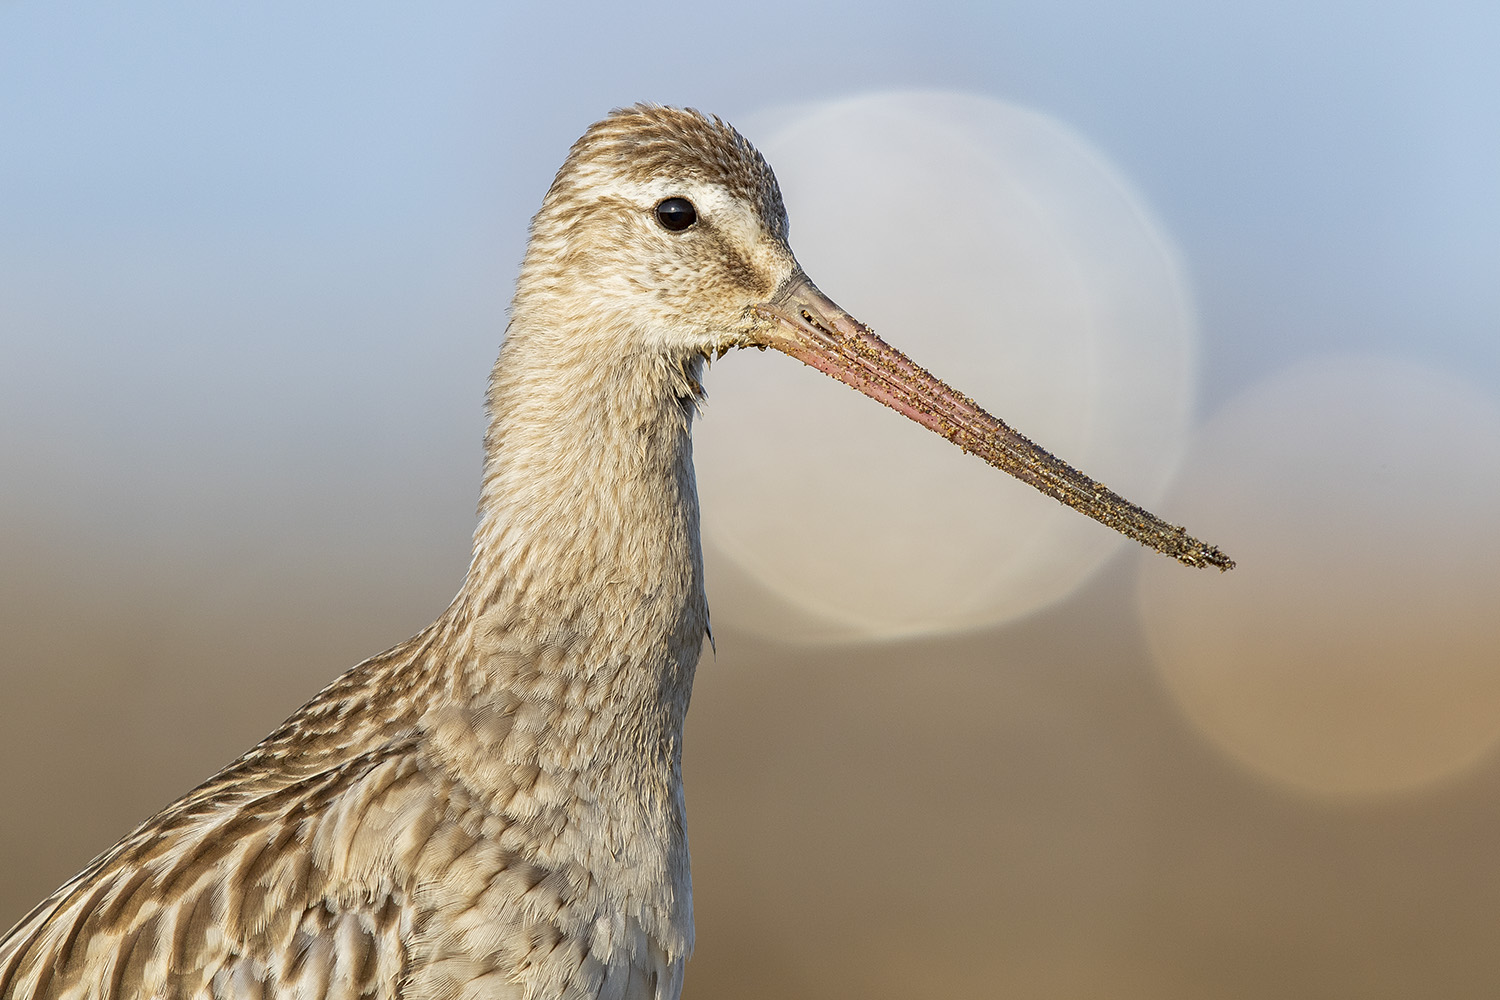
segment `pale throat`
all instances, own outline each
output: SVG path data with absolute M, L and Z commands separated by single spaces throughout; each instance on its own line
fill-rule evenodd
M 682 728 L 708 623 L 690 442 L 691 411 L 676 396 L 676 381 L 659 359 L 637 351 L 582 365 L 558 358 L 556 339 L 519 336 L 513 325 L 492 380 L 486 466 L 473 562 L 459 602 L 468 603 L 476 657 L 463 685 L 473 698 L 531 705 L 543 716 L 560 720 L 548 729 L 559 739 L 538 742 L 535 758 L 544 771 L 565 774 L 596 766 L 627 785 L 633 805 L 616 807 L 621 822 L 644 822 L 655 830 L 650 842 L 677 843 L 681 821 L 679 781 Z M 562 692 L 588 707 L 583 713 L 569 711 Z M 570 739 L 560 739 L 569 719 L 581 727 Z
M 690 434 L 699 365 L 697 358 L 670 358 L 642 349 L 600 351 L 597 337 L 590 343 L 513 323 L 492 376 L 484 479 L 473 559 L 465 590 L 498 615 L 533 621 L 569 622 L 610 633 L 627 624 L 669 645 L 698 644 L 706 627 L 697 499 L 693 475 Z

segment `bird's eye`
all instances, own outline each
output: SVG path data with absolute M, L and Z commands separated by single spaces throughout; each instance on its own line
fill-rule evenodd
M 655 213 L 660 224 L 665 228 L 674 232 L 687 229 L 697 221 L 696 209 L 690 201 L 681 197 L 673 197 L 664 200 L 657 205 Z

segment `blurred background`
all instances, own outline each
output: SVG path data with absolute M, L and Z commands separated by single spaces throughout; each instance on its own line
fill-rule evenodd
M 1492 997 L 1500 987 L 1500 615 L 1500 8 L 1491 3 L 969 4 L 552 5 L 544 12 L 478 3 L 47 4 L 6 0 L 0 16 L 0 925 L 7 925 L 126 830 L 236 756 L 344 668 L 417 631 L 443 609 L 465 572 L 479 473 L 483 396 L 530 217 L 573 139 L 612 107 L 640 100 L 693 105 L 739 124 L 780 172 L 800 260 L 832 297 L 1041 443 L 1239 559 L 1230 575 L 1189 570 L 1130 545 L 782 356 L 729 356 L 713 368 L 698 445 L 717 652 L 705 652 L 689 724 L 686 765 L 699 933 L 686 996 Z M 809 511 L 795 530 L 756 520 L 769 500 Z

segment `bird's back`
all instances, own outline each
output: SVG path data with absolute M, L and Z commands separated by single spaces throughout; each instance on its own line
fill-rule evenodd
M 274 998 L 562 997 L 675 998 L 682 969 L 582 864 L 559 863 L 545 848 L 557 818 L 539 806 L 535 788 L 549 779 L 515 720 L 521 698 L 468 708 L 422 689 L 441 629 L 436 628 L 351 670 L 238 761 L 136 829 L 46 900 L 0 940 L 0 1000 L 167 998 Z M 473 762 L 489 760 L 488 782 L 473 780 Z
M 398 927 L 402 912 L 395 885 L 340 886 L 310 847 L 331 835 L 339 804 L 357 794 L 366 799 L 392 797 L 411 776 L 401 732 L 410 729 L 410 718 L 393 718 L 377 732 L 364 710 L 363 688 L 378 661 L 370 661 L 346 675 L 245 756 L 138 827 L 31 912 L 0 943 L 0 998 L 181 996 L 238 995 L 249 977 L 294 996 L 298 984 L 319 978 L 348 984 L 343 996 L 391 996 L 402 965 Z M 400 657 L 401 647 L 379 659 Z

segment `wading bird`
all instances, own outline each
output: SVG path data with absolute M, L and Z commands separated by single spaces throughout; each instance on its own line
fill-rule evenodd
M 677 998 L 694 937 L 680 765 L 683 721 L 708 622 L 689 434 L 706 361 L 737 347 L 777 348 L 873 397 L 1066 504 L 1189 565 L 1232 566 L 1225 555 L 1133 505 L 1043 451 L 874 336 L 815 288 L 793 258 L 782 199 L 771 168 L 732 127 L 696 112 L 641 105 L 610 114 L 576 142 L 535 216 L 503 346 L 489 385 L 485 467 L 472 562 L 460 593 L 437 621 L 417 636 L 348 670 L 245 756 L 137 828 L 28 914 L 0 942 L 0 998 L 514 998 Z

